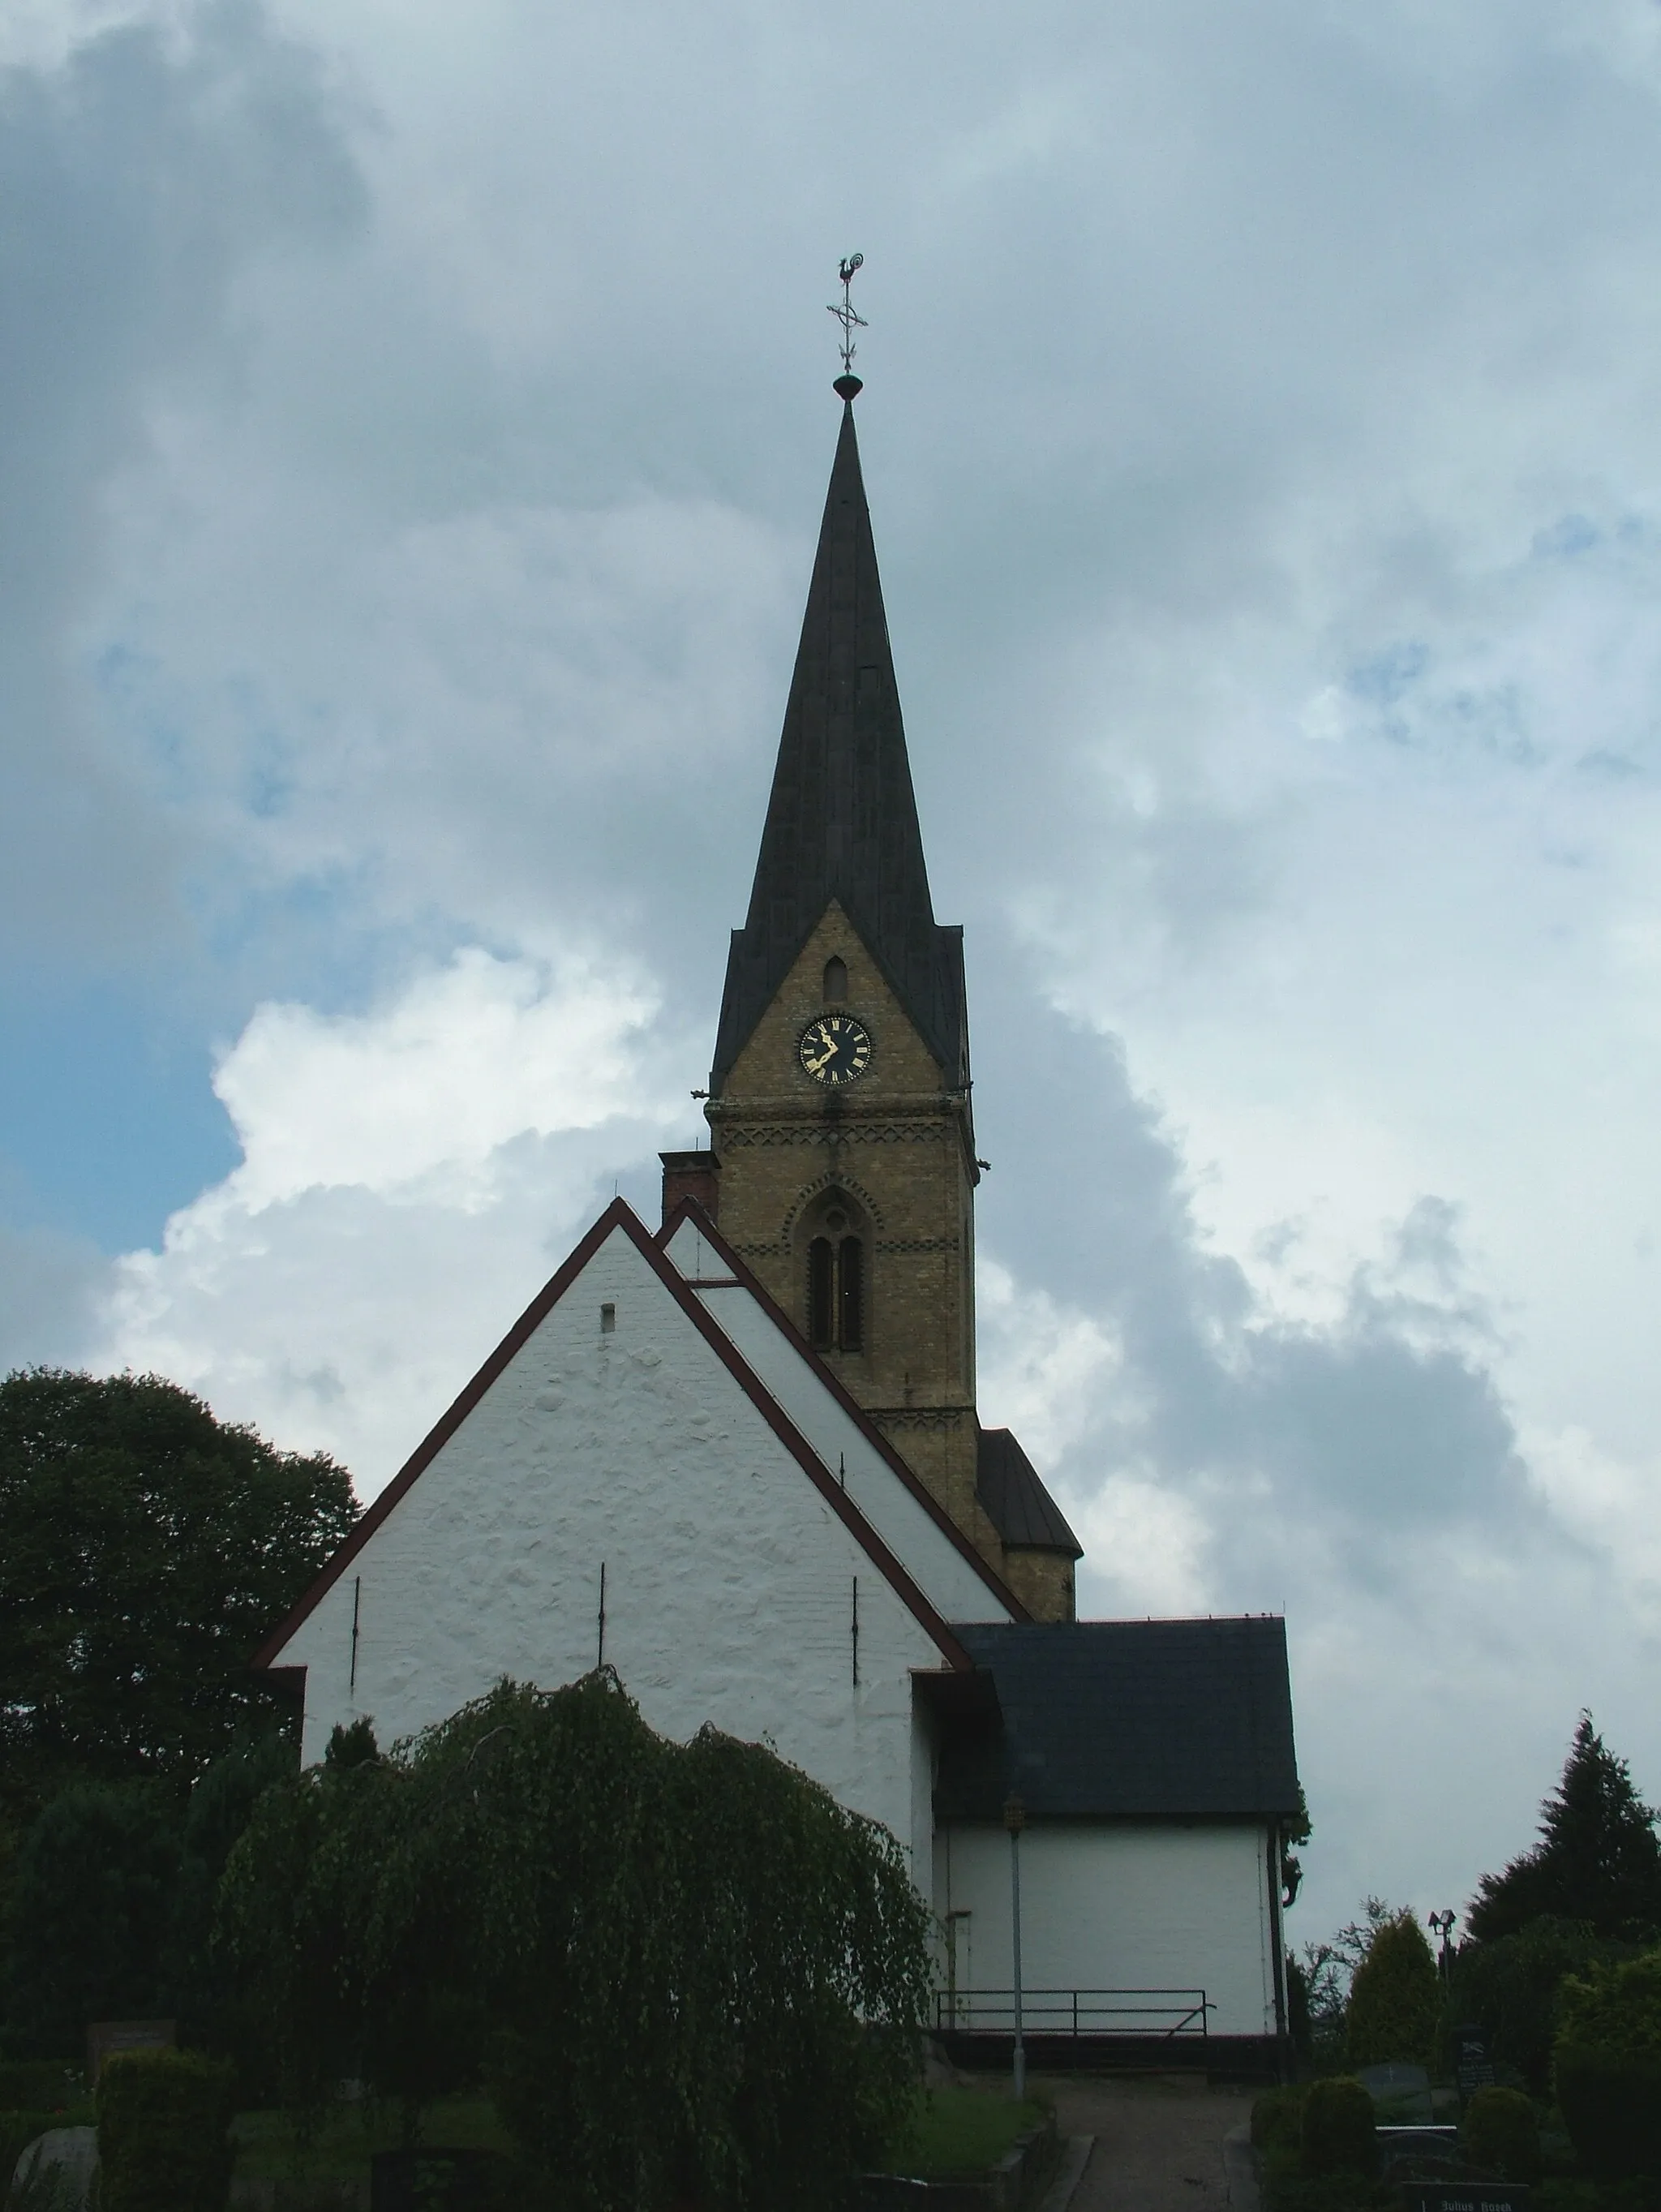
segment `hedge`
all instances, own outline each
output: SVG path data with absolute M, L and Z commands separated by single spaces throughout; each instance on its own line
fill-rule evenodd
M 97 2095 L 100 2162 L 100 2212 L 224 2212 L 233 2158 L 227 2131 L 234 2108 L 233 2074 L 229 2065 L 189 2052 L 157 2049 L 122 2053 L 106 2062 Z

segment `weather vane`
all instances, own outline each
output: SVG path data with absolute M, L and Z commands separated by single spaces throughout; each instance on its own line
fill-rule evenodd
M 856 349 L 853 337 L 855 329 L 867 327 L 866 321 L 852 307 L 851 286 L 853 276 L 864 264 L 863 253 L 856 252 L 840 261 L 839 272 L 844 295 L 841 304 L 830 304 L 827 309 L 840 325 L 842 332 L 841 349 L 844 377 L 852 376 L 852 363 Z

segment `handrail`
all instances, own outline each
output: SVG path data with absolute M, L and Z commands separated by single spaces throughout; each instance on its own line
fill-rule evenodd
M 1203 1989 L 1155 1988 L 1085 1990 L 1023 1989 L 1021 1994 L 1023 2029 L 1029 2034 L 1143 2036 L 1166 2039 L 1206 2036 L 1209 2004 Z M 1014 2032 L 1015 1992 L 1011 1988 L 936 1992 L 937 2030 L 976 2033 Z

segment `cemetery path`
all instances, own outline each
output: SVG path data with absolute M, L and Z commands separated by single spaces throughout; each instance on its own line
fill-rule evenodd
M 1225 2155 L 1225 2138 L 1249 2120 L 1251 2094 L 1176 2076 L 1119 2080 L 1058 2075 L 1044 2079 L 1043 2088 L 1053 2099 L 1062 2136 L 1092 2135 L 1096 2143 L 1067 2212 L 1256 2212 L 1255 2203 L 1244 2203 L 1240 2154 Z M 1236 2176 L 1231 2198 L 1229 2166 Z

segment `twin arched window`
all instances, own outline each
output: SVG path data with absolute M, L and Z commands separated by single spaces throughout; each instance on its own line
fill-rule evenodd
M 863 1239 L 851 1231 L 847 1214 L 834 1206 L 825 1215 L 821 1232 L 814 1237 L 808 1248 L 808 1312 L 809 1340 L 815 1349 L 858 1352 L 864 1348 L 865 1328 L 865 1286 Z

